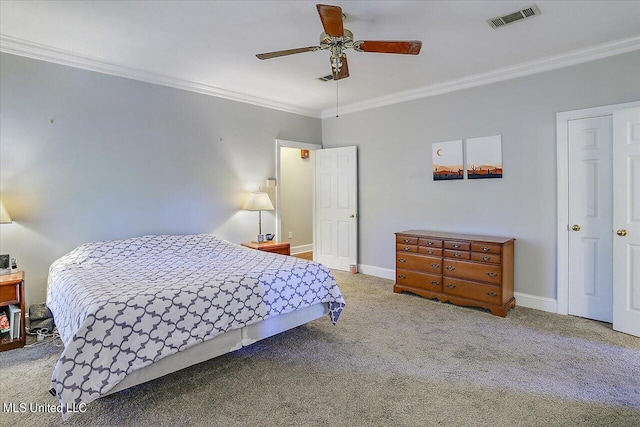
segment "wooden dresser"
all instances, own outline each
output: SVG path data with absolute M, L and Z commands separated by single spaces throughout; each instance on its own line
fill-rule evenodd
M 510 308 L 515 307 L 514 288 L 514 238 L 509 238 L 414 230 L 409 230 L 396 233 L 396 281 L 393 292 L 399 293 L 407 291 L 429 298 L 436 298 L 443 302 L 447 301 L 459 305 L 480 307 L 490 310 L 492 314 L 504 317 Z

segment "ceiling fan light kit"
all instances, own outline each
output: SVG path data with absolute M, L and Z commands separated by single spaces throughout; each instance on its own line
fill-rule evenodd
M 330 61 L 333 80 L 338 80 L 349 77 L 348 63 L 345 51 L 349 48 L 359 52 L 419 55 L 422 43 L 416 40 L 408 41 L 367 41 L 363 40 L 355 41 L 351 31 L 343 27 L 344 15 L 341 8 L 337 6 L 318 4 L 316 5 L 324 30 L 320 37 L 320 45 L 259 54 L 255 55 L 261 60 L 289 55 L 320 50 L 330 50 Z

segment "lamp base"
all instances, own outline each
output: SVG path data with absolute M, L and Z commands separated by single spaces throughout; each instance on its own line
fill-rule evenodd
M 264 235 L 260 234 L 257 236 L 257 240 L 252 240 L 252 243 L 263 243 L 264 241 Z

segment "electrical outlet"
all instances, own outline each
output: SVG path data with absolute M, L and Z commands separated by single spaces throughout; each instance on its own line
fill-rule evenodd
M 293 232 L 290 231 L 288 234 L 288 236 L 290 239 L 293 238 Z

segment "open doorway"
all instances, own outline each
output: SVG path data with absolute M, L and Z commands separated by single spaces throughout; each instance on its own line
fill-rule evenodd
M 280 241 L 290 243 L 291 255 L 313 260 L 314 228 L 314 186 L 315 164 L 315 149 L 321 149 L 320 145 L 310 144 L 292 141 L 276 140 L 276 238 Z

